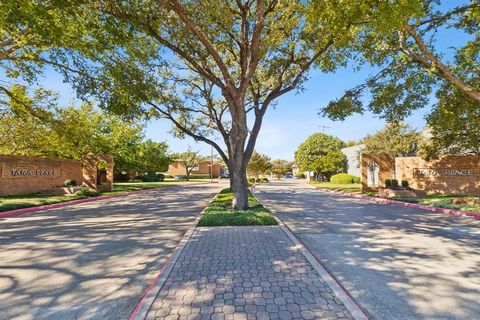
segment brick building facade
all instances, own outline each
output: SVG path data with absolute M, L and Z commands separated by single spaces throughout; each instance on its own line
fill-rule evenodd
M 186 176 L 186 169 L 185 164 L 181 161 L 174 161 L 169 165 L 167 173 L 172 176 L 178 176 L 176 175 Z M 210 161 L 203 161 L 191 171 L 191 175 L 210 175 Z M 221 174 L 221 165 L 213 163 L 213 177 L 218 178 Z

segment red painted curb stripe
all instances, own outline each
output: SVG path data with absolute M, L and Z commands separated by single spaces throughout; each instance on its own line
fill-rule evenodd
M 378 203 L 388 204 L 418 209 L 428 211 L 444 214 L 450 215 L 461 216 L 465 216 L 470 217 L 476 219 L 480 219 L 480 213 L 477 213 L 468 211 L 464 211 L 453 209 L 443 208 L 426 205 L 419 204 L 400 201 L 383 198 L 364 195 L 353 193 L 343 192 L 339 192 L 331 190 L 318 188 L 317 189 L 340 195 L 367 200 L 374 201 Z
M 307 247 L 303 241 L 298 237 L 297 237 L 288 225 L 284 223 L 281 219 L 276 216 L 275 216 L 281 223 L 285 228 L 289 230 L 292 235 L 301 245 L 300 249 L 304 254 L 307 253 L 311 255 L 318 263 L 318 264 L 322 266 L 324 270 L 336 283 L 343 291 L 342 294 L 345 294 L 351 302 L 351 303 L 355 305 L 362 314 L 363 319 L 367 320 L 369 319 L 366 312 L 364 310 L 356 301 L 353 297 L 349 292 L 341 283 L 325 266 Z
M 156 188 L 146 189 L 131 191 L 119 194 L 102 196 L 61 202 L 53 204 L 18 209 L 7 211 L 0 213 L 0 218 L 4 218 L 19 215 L 38 212 L 69 206 L 79 204 L 87 203 L 97 201 L 123 197 L 134 194 L 141 193 L 150 192 L 157 189 L 162 189 L 168 187 L 172 187 L 175 185 L 169 185 L 164 187 Z
M 153 288 L 163 273 L 165 269 L 170 262 L 175 252 L 177 251 L 178 245 L 181 241 L 181 239 L 175 248 L 169 255 L 163 266 L 161 268 L 159 272 L 154 278 L 143 294 L 139 301 L 133 310 L 129 318 L 129 320 L 134 320 L 139 310 L 143 304 L 147 296 Z
M 145 291 L 130 315 L 129 320 L 135 320 L 136 317 L 140 309 L 144 303 L 148 295 L 155 286 L 174 256 L 180 247 L 182 247 L 182 242 L 186 241 L 183 247 L 185 247 L 198 226 L 198 223 L 206 208 L 210 202 L 209 202 L 196 218 L 192 225 L 183 235 L 178 242 L 176 247 L 174 249 L 169 255 L 166 261 L 161 268 L 158 274 L 154 278 L 150 284 Z

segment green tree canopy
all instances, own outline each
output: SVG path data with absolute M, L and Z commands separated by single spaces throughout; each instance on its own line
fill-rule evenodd
M 401 122 L 392 122 L 386 124 L 384 127 L 373 135 L 369 135 L 363 139 L 364 148 L 363 148 L 362 152 L 369 153 L 385 153 L 394 156 L 413 156 L 417 155 L 422 139 L 421 135 L 408 125 Z
M 271 159 L 266 155 L 259 153 L 256 151 L 254 151 L 250 160 L 247 166 L 247 172 L 251 175 L 255 177 L 259 177 L 259 175 L 266 174 L 272 167 Z
M 137 170 L 144 172 L 165 172 L 168 168 L 168 166 L 172 160 L 168 154 L 168 145 L 164 142 L 156 142 L 148 139 L 139 143 L 136 149 L 135 156 L 137 164 Z
M 472 100 L 467 98 L 463 92 L 451 86 L 444 86 L 437 95 L 439 102 L 433 112 L 427 118 L 428 131 L 430 136 L 424 143 L 421 149 L 421 153 L 428 158 L 434 158 L 443 155 L 480 155 L 480 105 Z
M 0 109 L 22 107 L 24 111 L 36 113 L 42 112 L 43 104 L 38 104 L 41 100 L 33 98 L 28 101 L 28 96 L 34 94 L 29 88 L 37 88 L 42 91 L 42 86 L 37 86 L 43 75 L 44 71 L 47 67 L 61 72 L 67 80 L 76 75 L 86 77 L 90 75 L 72 67 L 74 61 L 77 66 L 83 65 L 93 57 L 93 53 L 100 53 L 109 45 L 107 37 L 100 42 L 101 33 L 96 26 L 94 21 L 97 17 L 86 12 L 82 6 L 72 1 L 53 0 L 49 1 L 23 0 L 6 0 L 0 2 L 0 73 L 2 77 L 0 81 Z M 10 104 L 9 100 L 15 100 L 18 104 Z M 48 88 L 43 90 L 43 94 L 48 93 Z
M 315 133 L 307 138 L 302 144 L 300 144 L 295 153 L 295 163 L 299 168 L 300 171 L 308 171 L 313 172 L 317 175 L 317 179 L 329 180 L 330 176 L 343 170 L 345 163 L 345 157 L 341 151 L 341 150 L 345 145 L 343 141 L 335 137 L 322 133 Z
M 361 64 L 365 63 L 372 64 L 379 69 L 378 73 L 371 76 L 366 82 L 346 91 L 344 96 L 326 106 L 322 113 L 333 119 L 343 119 L 353 113 L 369 110 L 390 120 L 402 119 L 416 109 L 422 108 L 429 104 L 431 92 L 443 86 L 455 87 L 459 91 L 463 92 L 465 99 L 480 104 L 480 57 L 478 45 L 478 39 L 480 32 L 480 3 L 476 0 L 449 1 L 409 0 L 396 0 L 394 1 L 379 1 L 370 7 L 370 1 L 358 1 L 355 7 L 347 6 L 345 10 L 351 10 L 364 17 L 364 23 L 360 25 L 356 40 L 351 49 L 359 53 L 356 60 Z M 457 42 L 457 37 L 465 40 Z M 344 3 L 338 3 L 342 8 Z

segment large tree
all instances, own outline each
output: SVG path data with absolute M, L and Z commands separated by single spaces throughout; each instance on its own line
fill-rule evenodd
M 138 146 L 135 154 L 138 165 L 138 170 L 145 172 L 166 172 L 171 161 L 171 159 L 168 154 L 168 145 L 164 142 L 156 142 L 149 139 L 141 142 Z
M 256 151 L 254 151 L 247 166 L 247 172 L 257 178 L 262 174 L 266 174 L 271 168 L 272 166 L 271 159 L 266 155 L 260 153 Z
M 345 157 L 341 150 L 345 145 L 344 142 L 337 138 L 323 133 L 315 133 L 307 138 L 298 148 L 295 153 L 295 164 L 299 167 L 300 171 L 309 171 L 315 173 L 316 180 L 323 180 L 328 181 L 331 175 L 342 171 L 345 166 Z
M 418 133 L 410 126 L 401 122 L 392 122 L 386 124 L 383 128 L 375 133 L 376 134 L 366 136 L 363 140 L 364 147 L 363 147 L 362 152 L 369 153 L 385 153 L 400 157 L 413 156 L 418 155 L 419 147 L 422 142 L 422 136 Z
M 479 47 L 480 25 L 480 2 L 476 0 L 445 1 L 435 0 L 396 0 L 394 1 L 377 1 L 374 6 L 363 5 L 368 3 L 360 0 L 357 7 L 349 8 L 365 18 L 364 23 L 360 29 L 353 47 L 360 55 L 356 57 L 360 63 L 374 64 L 380 71 L 371 76 L 366 82 L 346 91 L 345 95 L 324 108 L 323 113 L 334 119 L 343 119 L 353 113 L 369 110 L 390 120 L 404 118 L 413 110 L 422 108 L 429 104 L 431 93 L 446 85 L 454 88 L 463 93 L 464 98 L 480 106 L 480 52 Z
M 84 77 L 77 73 L 72 82 L 80 94 L 94 94 L 103 106 L 113 111 L 125 114 L 146 113 L 154 117 L 164 117 L 173 122 L 178 133 L 212 145 L 228 166 L 234 195 L 233 204 L 234 209 L 244 209 L 248 207 L 246 172 L 265 114 L 276 98 L 292 90 L 301 89 L 301 85 L 307 78 L 309 70 L 315 66 L 325 71 L 331 71 L 348 58 L 341 49 L 352 36 L 354 24 L 347 15 L 338 16 L 325 1 L 320 7 L 326 10 L 315 14 L 315 23 L 311 23 L 311 3 L 302 1 L 252 0 L 226 1 L 183 1 L 173 0 L 113 1 L 100 0 L 91 2 L 77 1 L 82 9 L 91 10 L 92 17 L 97 17 L 95 25 L 100 32 L 92 33 L 92 37 L 117 45 L 101 49 L 99 54 L 90 56 L 94 63 L 82 66 Z

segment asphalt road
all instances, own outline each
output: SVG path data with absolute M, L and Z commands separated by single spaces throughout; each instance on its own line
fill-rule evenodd
M 318 190 L 295 181 L 265 184 L 257 187 L 257 193 L 266 205 L 278 212 L 279 216 L 350 293 L 372 319 L 480 319 L 480 220 L 437 214 L 426 211 L 390 205 L 377 204 L 362 200 L 341 196 Z
M 99 201 L 42 212 L 0 219 L 0 319 L 45 319 L 52 320 L 63 319 L 126 319 L 179 240 L 214 194 L 222 187 L 218 184 L 171 187 L 120 198 Z

